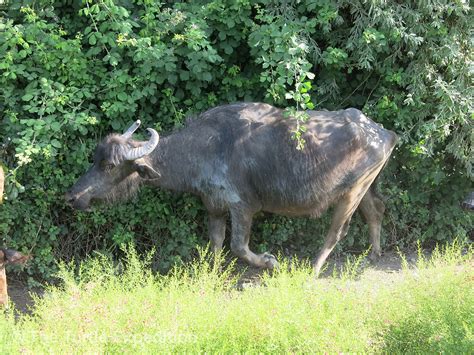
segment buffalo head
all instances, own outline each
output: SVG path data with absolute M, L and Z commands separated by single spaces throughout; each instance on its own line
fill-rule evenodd
M 27 255 L 23 255 L 15 250 L 10 249 L 6 249 L 0 248 L 0 307 L 8 305 L 7 279 L 5 269 L 5 265 L 10 263 L 11 264 L 23 264 L 27 262 L 31 257 Z
M 112 202 L 121 198 L 126 198 L 136 191 L 143 179 L 155 179 L 160 177 L 159 173 L 153 168 L 148 156 L 156 147 L 159 141 L 159 135 L 153 128 L 146 128 L 152 137 L 147 141 L 137 141 L 132 139 L 132 135 L 141 124 L 138 119 L 124 134 L 112 134 L 106 137 L 96 148 L 93 158 L 93 164 L 90 168 L 74 185 L 66 194 L 65 198 L 75 209 L 88 210 L 93 203 Z
M 32 257 L 28 255 L 24 255 L 17 251 L 12 249 L 8 249 L 0 248 L 0 268 L 3 268 L 5 264 L 9 263 L 14 264 L 24 264 Z

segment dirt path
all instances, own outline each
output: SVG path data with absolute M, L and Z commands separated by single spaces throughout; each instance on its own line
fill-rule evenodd
M 402 269 L 402 258 L 395 252 L 392 251 L 384 253 L 382 257 L 377 262 L 373 263 L 369 262 L 368 259 L 364 260 L 362 267 L 365 273 L 370 271 L 372 277 L 381 277 L 383 280 L 383 274 L 387 275 L 397 273 Z M 243 271 L 241 279 L 239 281 L 238 286 L 244 287 L 260 283 L 259 277 L 262 272 L 262 270 L 255 268 L 247 267 L 245 263 L 238 261 L 237 264 L 237 270 L 241 270 Z M 326 268 L 321 277 L 326 278 L 332 276 L 334 269 L 340 270 L 345 264 L 347 259 L 344 257 L 337 258 L 333 257 L 328 260 L 327 268 Z M 404 255 L 409 265 L 415 264 L 417 259 L 417 253 L 413 252 Z M 425 254 L 429 257 L 430 253 Z
M 16 310 L 21 313 L 30 313 L 32 307 L 34 303 L 33 295 L 42 295 L 43 291 L 40 289 L 30 290 L 25 283 L 14 280 L 13 281 L 9 280 L 8 291 L 10 300 L 14 305 Z

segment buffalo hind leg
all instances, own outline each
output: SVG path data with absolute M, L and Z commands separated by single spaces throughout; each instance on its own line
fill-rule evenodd
M 383 215 L 385 210 L 385 206 L 382 200 L 378 197 L 371 187 L 360 202 L 359 209 L 369 227 L 370 241 L 372 245 L 371 252 L 369 256 L 369 260 L 376 261 L 381 255 L 381 251 L 380 238 L 382 223 Z
M 338 241 L 342 239 L 347 233 L 352 215 L 366 193 L 368 189 L 381 169 L 384 164 L 380 164 L 372 169 L 369 173 L 360 179 L 351 190 L 344 195 L 337 204 L 332 220 L 330 228 L 325 240 L 323 247 L 319 253 L 313 265 L 317 277 L 324 263 Z
M 222 250 L 225 237 L 226 223 L 226 214 L 220 215 L 216 215 L 210 214 L 209 217 L 208 227 L 209 233 L 209 237 L 211 245 L 211 250 L 216 253 L 220 252 Z
M 231 249 L 234 254 L 245 261 L 252 266 L 272 269 L 278 266 L 278 263 L 273 255 L 266 253 L 260 254 L 258 255 L 252 252 L 249 248 L 249 240 L 251 228 L 253 213 L 247 210 L 237 207 L 231 209 L 232 232 L 231 241 Z
M 313 264 L 316 276 L 318 276 L 322 267 L 326 260 L 329 255 L 339 240 L 340 240 L 347 234 L 351 217 L 355 208 L 353 203 L 344 199 L 336 207 L 331 223 L 330 229 L 327 235 L 323 246 Z

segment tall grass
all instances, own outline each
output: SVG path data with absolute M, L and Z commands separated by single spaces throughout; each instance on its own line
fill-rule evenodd
M 190 266 L 177 268 L 165 276 L 155 276 L 149 271 L 148 258 L 140 259 L 132 248 L 127 248 L 125 265 L 117 265 L 104 257 L 96 257 L 83 262 L 78 269 L 71 265 L 61 265 L 60 277 L 63 281 L 62 287 L 51 287 L 43 298 L 37 298 L 32 315 L 25 315 L 16 320 L 7 313 L 0 322 L 0 353 L 19 352 L 112 352 L 293 352 L 379 352 L 394 353 L 417 352 L 470 352 L 474 347 L 474 278 L 472 249 L 456 243 L 435 251 L 429 260 L 421 255 L 416 266 L 391 275 L 367 271 L 355 280 L 355 268 L 347 266 L 342 276 L 315 280 L 310 265 L 303 263 L 285 263 L 272 275 L 265 273 L 259 283 L 240 285 L 233 264 L 225 266 L 220 255 L 216 260 L 205 252 Z

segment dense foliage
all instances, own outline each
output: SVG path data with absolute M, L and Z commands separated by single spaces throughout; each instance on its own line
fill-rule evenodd
M 399 133 L 401 141 L 381 180 L 381 192 L 386 196 L 388 209 L 382 236 L 386 246 L 407 246 L 418 240 L 428 243 L 465 235 L 472 228 L 473 217 L 457 208 L 472 183 L 474 129 L 472 72 L 473 54 L 469 33 L 473 18 L 467 1 L 410 1 L 406 2 L 327 0 L 278 1 L 222 0 L 217 1 L 85 0 L 24 0 L 12 3 L 2 16 L 0 24 L 0 126 L 1 162 L 7 169 L 6 199 L 0 215 L 0 234 L 2 241 L 20 250 L 33 252 L 35 258 L 27 271 L 49 278 L 54 268 L 54 259 L 85 255 L 96 249 L 117 254 L 119 244 L 134 240 L 140 249 L 156 248 L 155 267 L 164 271 L 177 261 L 190 259 L 195 245 L 206 243 L 205 213 L 199 201 L 192 196 L 177 196 L 165 191 L 143 190 L 135 200 L 113 208 L 97 210 L 89 214 L 72 211 L 63 201 L 63 193 L 88 166 L 92 150 L 100 137 L 111 131 L 121 131 L 138 117 L 147 126 L 165 132 L 182 125 L 186 117 L 219 104 L 240 101 L 265 101 L 282 107 L 338 109 L 353 106 L 363 110 L 376 121 Z M 321 243 L 329 220 L 288 219 L 276 216 L 263 216 L 255 222 L 253 241 L 255 248 L 290 251 L 312 256 Z M 367 228 L 357 219 L 341 247 L 359 251 L 367 245 Z M 300 136 L 302 128 L 294 132 L 295 144 L 304 149 Z M 296 118 L 304 122 L 304 114 Z

